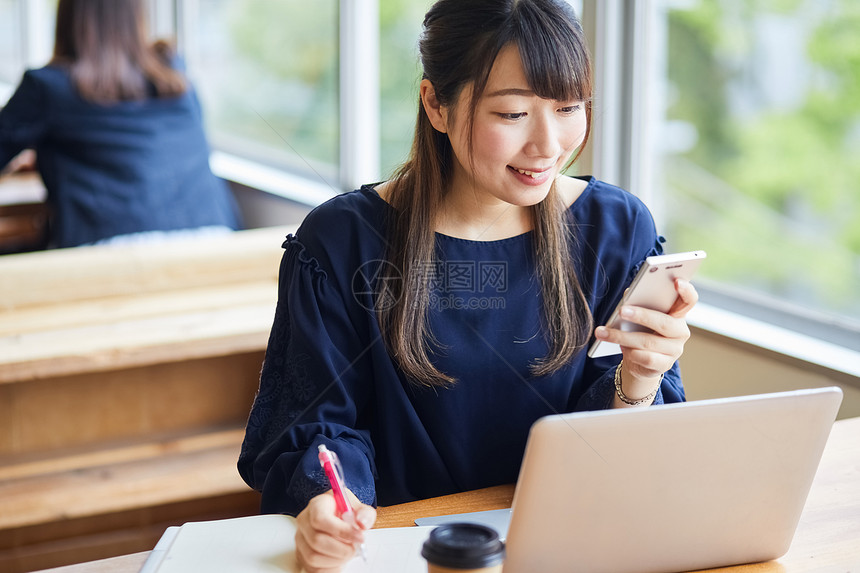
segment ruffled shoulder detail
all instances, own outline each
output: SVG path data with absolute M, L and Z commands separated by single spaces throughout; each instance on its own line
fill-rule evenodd
M 630 284 L 637 274 L 644 263 L 647 257 L 661 255 L 664 253 L 662 245 L 667 240 L 661 235 L 657 235 L 653 246 L 637 264 L 632 268 L 627 277 L 625 284 Z
M 296 260 L 315 275 L 319 276 L 323 279 L 327 279 L 327 275 L 324 269 L 322 269 L 317 259 L 309 254 L 303 243 L 293 234 L 288 234 L 282 246 L 287 253 L 293 252 Z

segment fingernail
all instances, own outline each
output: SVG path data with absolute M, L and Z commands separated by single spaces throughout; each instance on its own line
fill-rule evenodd
M 595 335 L 596 337 L 601 339 L 606 338 L 607 334 L 607 330 L 605 327 L 601 326 L 595 330 Z
M 621 312 L 621 316 L 628 318 L 632 317 L 634 315 L 634 311 L 630 308 L 625 306 L 626 307 L 622 307 Z

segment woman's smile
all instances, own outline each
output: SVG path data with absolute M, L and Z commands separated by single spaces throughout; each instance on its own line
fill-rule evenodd
M 552 177 L 553 173 L 553 168 L 532 168 L 530 169 L 514 167 L 509 165 L 507 168 L 516 178 L 521 183 L 532 186 L 538 186 L 542 185 Z

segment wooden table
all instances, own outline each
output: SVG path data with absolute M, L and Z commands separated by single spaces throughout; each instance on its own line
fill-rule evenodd
M 793 542 L 787 554 L 776 561 L 716 569 L 722 573 L 756 573 L 843 572 L 860 571 L 860 417 L 835 422 Z M 377 527 L 411 526 L 416 517 L 504 508 L 511 506 L 514 486 L 499 486 L 486 489 L 380 508 Z M 148 555 L 148 551 L 125 556 L 49 570 L 53 573 L 138 573 Z
M 45 201 L 47 193 L 39 174 L 33 171 L 0 176 L 0 254 L 4 254 L 42 249 L 46 247 L 49 210 Z

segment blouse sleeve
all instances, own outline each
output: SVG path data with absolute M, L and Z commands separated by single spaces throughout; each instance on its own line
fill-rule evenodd
M 623 295 L 624 291 L 630 284 L 647 257 L 662 254 L 664 238 L 657 234 L 653 219 L 645 207 L 636 201 L 638 215 L 633 221 L 629 248 L 623 249 L 624 262 L 616 267 L 620 269 L 626 269 L 626 275 L 623 271 L 614 276 L 607 276 L 608 281 L 612 286 L 609 294 L 600 304 L 600 311 L 595 313 L 595 327 L 604 323 Z M 594 358 L 586 357 L 583 376 L 583 380 L 593 380 L 583 393 L 575 406 L 576 411 L 607 409 L 611 407 L 615 393 L 614 377 L 616 369 L 622 358 L 620 354 Z M 680 374 L 680 364 L 676 361 L 664 376 L 652 405 L 685 401 L 685 396 Z M 615 257 L 620 252 L 616 248 Z
M 24 149 L 34 147 L 44 135 L 48 120 L 47 115 L 48 111 L 44 101 L 44 92 L 32 72 L 28 71 L 24 75 L 21 83 L 7 103 L 0 111 L 0 169 L 7 165 L 14 157 Z
M 318 461 L 318 445 L 324 444 L 338 455 L 343 465 L 347 487 L 364 503 L 375 504 L 374 452 L 368 429 L 359 427 L 358 421 L 371 392 L 369 367 L 363 358 L 368 348 L 350 320 L 343 297 L 327 272 L 296 237 L 290 235 L 285 242 L 279 281 L 279 297 L 260 379 L 260 386 L 251 411 L 238 464 L 239 472 L 247 483 L 262 493 L 261 510 L 265 513 L 286 513 L 294 515 L 301 511 L 311 498 L 330 488 Z

